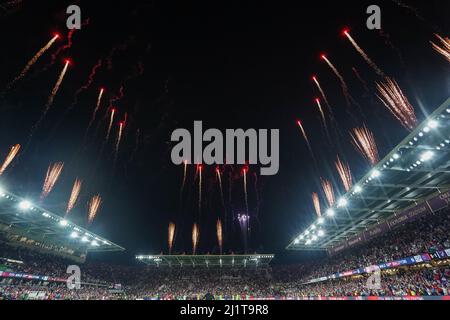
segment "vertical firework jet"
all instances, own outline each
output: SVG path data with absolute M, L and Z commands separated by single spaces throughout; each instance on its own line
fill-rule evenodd
M 102 99 L 104 92 L 104 88 L 100 88 L 99 94 L 98 96 L 96 105 L 89 123 L 87 128 L 86 133 L 86 135 L 95 120 L 97 112 L 98 112 Z
M 248 169 L 249 168 L 245 167 L 243 169 L 243 175 L 244 189 L 244 193 L 246 209 L 246 213 L 248 216 L 249 212 L 248 200 L 247 183 L 247 173 Z
M 19 144 L 15 144 L 17 145 L 12 146 L 10 151 L 0 168 L 0 176 L 1 176 L 14 159 L 17 155 L 18 154 L 21 147 Z
M 221 174 L 219 166 L 217 169 L 216 167 L 216 173 L 218 180 L 219 187 L 221 195 L 221 199 L 223 208 L 225 211 L 225 205 L 223 191 L 222 183 L 222 179 Z
M 344 96 L 347 102 L 347 104 L 350 104 L 350 101 L 353 101 L 353 99 L 350 94 L 349 91 L 348 87 L 343 77 L 337 69 L 330 61 L 325 54 L 322 54 L 321 57 L 322 60 L 324 60 L 334 73 L 337 77 L 339 79 Z
M 216 224 L 217 238 L 220 251 L 220 254 L 222 254 L 223 243 L 223 239 L 222 224 L 220 220 L 221 219 L 218 219 Z
M 199 178 L 199 192 L 198 205 L 199 215 L 201 215 L 202 205 L 202 165 L 198 165 L 197 170 L 198 170 Z
M 306 143 L 312 157 L 315 160 L 314 154 L 311 147 L 308 137 L 304 129 L 301 121 L 299 120 L 297 120 L 297 124 L 299 127 L 302 133 L 304 139 Z
M 192 239 L 193 253 L 195 256 L 197 248 L 199 240 L 199 229 L 197 224 L 195 223 L 194 223 L 192 231 Z
M 387 108 L 400 122 L 405 129 L 412 131 L 417 125 L 417 119 L 415 114 L 414 109 L 395 81 L 393 79 L 386 77 L 384 83 L 377 83 L 377 88 L 379 95 L 376 95 Z
M 173 245 L 174 241 L 175 229 L 175 224 L 171 222 L 169 223 L 168 232 L 168 240 L 169 254 L 173 253 L 172 252 Z
M 98 213 L 98 211 L 102 203 L 102 200 L 100 196 L 98 195 L 93 196 L 91 199 L 88 203 L 88 225 L 92 224 L 93 221 Z
M 356 50 L 363 58 L 375 71 L 378 75 L 384 78 L 386 76 L 382 70 L 376 65 L 364 51 L 356 42 L 351 36 L 348 29 L 344 29 L 346 30 L 343 30 L 343 33 L 347 38 Z
M 110 134 L 112 126 L 113 123 L 116 110 L 115 108 L 112 108 L 111 111 L 110 119 L 108 127 L 107 132 L 105 139 L 105 141 L 106 143 L 109 139 Z
M 322 98 L 327 106 L 331 115 L 333 115 L 333 113 L 327 97 L 319 82 L 317 78 L 317 76 L 313 76 L 312 79 L 315 84 L 317 87 L 322 97 Z
M 439 40 L 440 44 L 440 45 L 437 44 L 433 42 L 431 42 L 431 44 L 434 50 L 439 53 L 446 58 L 449 63 L 450 61 L 450 39 L 447 37 L 444 38 L 437 34 L 435 34 L 435 37 Z
M 51 106 L 63 80 L 68 68 L 69 64 L 70 64 L 70 60 L 67 59 L 66 58 L 64 67 L 60 74 L 56 83 L 48 99 L 46 106 L 45 105 L 44 116 L 48 111 L 48 110 Z
M 335 204 L 335 199 L 333 187 L 330 181 L 329 181 L 325 179 L 321 178 L 321 184 L 329 206 L 333 206 L 334 202 Z
M 322 214 L 321 211 L 320 202 L 318 194 L 315 192 L 313 192 L 312 195 L 313 204 L 317 215 L 320 218 Z
M 326 121 L 325 115 L 319 98 L 316 98 L 315 101 L 319 111 L 321 115 L 321 117 L 326 134 L 329 139 L 330 137 L 327 124 Z
M 66 213 L 65 215 L 67 216 L 71 210 L 72 210 L 75 205 L 80 193 L 82 184 L 82 181 L 77 178 L 74 183 L 69 201 L 66 209 Z
M 374 136 L 372 132 L 364 125 L 362 127 L 353 129 L 353 133 L 349 133 L 352 139 L 352 142 L 355 147 L 361 154 L 371 165 L 375 165 L 379 160 L 378 151 Z
M 48 168 L 47 172 L 40 197 L 40 200 L 43 201 L 48 195 L 51 192 L 59 177 L 62 172 L 64 165 L 62 162 L 58 162 L 54 164 L 51 164 Z
M 115 158 L 117 158 L 117 154 L 118 154 L 120 144 L 122 137 L 124 125 L 124 122 L 119 122 L 119 128 L 116 142 L 115 151 Z
M 351 189 L 353 183 L 352 180 L 352 175 L 348 163 L 344 163 L 340 160 L 339 156 L 337 156 L 337 160 L 335 163 L 336 168 L 338 172 L 344 187 L 347 192 Z
M 182 198 L 185 185 L 186 181 L 187 173 L 187 168 L 188 162 L 189 161 L 185 160 L 183 162 L 183 176 L 182 183 L 180 189 L 180 207 L 182 204 Z
M 53 44 L 60 36 L 56 33 L 53 38 L 43 47 L 30 59 L 24 68 L 18 76 L 14 79 L 12 81 L 7 87 L 6 90 L 10 89 L 14 84 L 25 76 L 29 70 L 37 61 Z

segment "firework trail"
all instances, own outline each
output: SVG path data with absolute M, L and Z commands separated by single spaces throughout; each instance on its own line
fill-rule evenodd
M 45 106 L 45 110 L 44 111 L 41 119 L 44 117 L 52 105 L 55 97 L 58 91 L 66 73 L 69 65 L 70 65 L 70 60 L 67 59 L 66 58 L 64 67 L 59 76 L 57 82 L 56 82 Z
M 112 126 L 113 123 L 116 110 L 115 108 L 112 108 L 111 111 L 110 119 L 107 132 L 105 139 L 105 141 L 106 143 L 109 139 L 110 134 Z
M 93 221 L 98 213 L 98 211 L 102 203 L 102 200 L 100 196 L 98 195 L 93 196 L 91 199 L 88 203 L 88 225 L 92 224 Z
M 21 147 L 19 144 L 15 144 L 17 145 L 12 146 L 10 151 L 0 168 L 0 176 L 4 173 L 7 168 L 18 154 Z
M 222 205 L 225 211 L 225 204 L 223 192 L 222 180 L 221 173 L 219 168 L 216 168 L 216 174 L 218 179 L 220 192 L 221 196 Z
M 362 127 L 353 129 L 353 133 L 350 133 L 352 140 L 353 144 L 357 150 L 370 164 L 375 165 L 379 160 L 378 151 L 374 136 L 372 132 L 364 125 Z
M 317 78 L 317 76 L 313 76 L 312 79 L 319 91 L 328 108 L 331 115 L 333 115 L 332 109 L 327 97 L 319 82 Z
M 343 31 L 343 33 L 347 38 L 356 50 L 363 58 L 374 70 L 378 75 L 382 77 L 386 77 L 385 73 L 375 64 L 365 52 L 356 42 L 351 36 L 349 33 L 349 29 L 348 31 L 347 29 Z
M 449 63 L 450 61 L 450 40 L 448 37 L 444 38 L 440 36 L 437 34 L 435 34 L 435 36 L 440 42 L 441 47 L 440 45 L 433 43 L 435 42 L 431 42 L 431 44 L 434 50 L 436 51 L 446 58 Z
M 353 184 L 352 179 L 352 175 L 348 163 L 344 163 L 340 160 L 339 156 L 337 156 L 337 160 L 335 163 L 335 165 L 340 177 L 346 191 L 348 192 L 351 188 Z
M 119 151 L 119 148 L 123 133 L 123 129 L 125 125 L 125 123 L 121 121 L 120 123 L 119 121 L 119 128 L 116 142 L 115 151 L 115 161 L 117 160 L 117 156 Z
M 48 168 L 47 172 L 40 197 L 40 201 L 42 202 L 48 195 L 52 190 L 54 186 L 59 178 L 62 172 L 64 165 L 62 162 L 58 162 L 54 164 L 51 164 Z
M 94 78 L 96 74 L 98 69 L 102 66 L 102 61 L 101 59 L 97 61 L 96 65 L 94 65 L 92 69 L 90 74 L 89 74 L 87 82 L 81 87 L 77 90 L 74 96 L 74 100 L 71 105 L 71 107 L 72 107 L 78 103 L 78 97 L 82 92 L 86 90 L 91 86 L 94 81 Z
M 299 120 L 297 120 L 297 124 L 299 127 L 302 133 L 304 139 L 306 143 L 312 157 L 315 162 L 315 157 L 313 152 L 307 135 L 304 129 L 301 121 Z
M 377 83 L 376 86 L 379 94 L 377 96 L 381 101 L 388 109 L 400 122 L 406 129 L 412 131 L 416 127 L 417 123 L 417 119 L 415 114 L 414 109 L 395 81 L 387 76 L 384 83 Z
M 244 190 L 245 201 L 246 209 L 246 213 L 248 216 L 249 212 L 248 198 L 247 185 L 247 174 L 248 168 L 246 167 L 243 168 L 243 172 Z
M 216 224 L 217 236 L 218 243 L 220 250 L 220 254 L 222 254 L 223 242 L 223 235 L 222 224 L 220 220 L 221 219 L 218 219 Z
M 86 136 L 88 132 L 94 121 L 95 121 L 96 115 L 99 109 L 102 99 L 104 92 L 104 88 L 100 88 L 99 93 L 97 100 L 96 106 L 94 110 L 91 118 L 86 131 Z
M 188 162 L 189 161 L 185 160 L 183 162 L 183 177 L 180 189 L 180 206 L 182 205 L 182 201 L 183 193 L 186 181 L 187 175 L 187 170 Z
M 350 101 L 354 99 L 350 96 L 350 95 L 348 87 L 343 77 L 337 69 L 324 54 L 322 56 L 321 54 L 321 59 L 324 60 L 338 78 L 340 82 L 343 93 L 345 98 L 347 102 L 347 104 L 350 104 Z
M 173 245 L 174 241 L 175 231 L 175 224 L 171 222 L 169 223 L 168 232 L 168 240 L 169 254 L 173 253 L 172 252 Z
M 325 179 L 321 178 L 321 184 L 325 195 L 328 203 L 330 207 L 335 203 L 335 199 L 333 187 L 330 181 L 329 181 Z
M 75 205 L 77 201 L 81 190 L 82 182 L 82 181 L 77 178 L 74 183 L 69 201 L 67 205 L 66 213 L 65 216 L 67 216 L 71 210 L 72 210 Z
M 365 91 L 368 92 L 370 91 L 368 87 L 366 82 L 365 81 L 361 76 L 357 69 L 354 67 L 352 67 L 352 70 L 358 80 L 362 85 Z
M 321 210 L 319 197 L 317 193 L 315 192 L 313 192 L 312 195 L 313 203 L 316 213 L 319 218 L 322 216 Z
M 193 253 L 195 256 L 197 248 L 199 240 L 199 229 L 197 224 L 195 223 L 194 223 L 192 231 L 192 239 Z
M 327 136 L 330 141 L 331 141 L 331 139 L 329 134 L 328 127 L 326 121 L 325 115 L 319 98 L 316 98 L 315 101 L 319 111 L 321 115 L 323 126 L 325 130 Z
M 199 178 L 199 190 L 198 205 L 199 215 L 201 215 L 202 203 L 202 165 L 198 165 L 197 170 L 198 170 Z
M 24 68 L 18 76 L 9 83 L 4 91 L 4 92 L 10 89 L 15 83 L 21 79 L 27 74 L 29 70 L 37 61 L 53 44 L 56 40 L 60 37 L 59 34 L 55 34 L 51 40 L 34 55 L 28 62 Z

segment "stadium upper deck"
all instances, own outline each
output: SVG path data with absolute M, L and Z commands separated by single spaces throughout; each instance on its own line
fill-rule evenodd
M 287 246 L 287 250 L 336 250 L 343 246 L 361 241 L 365 237 L 369 237 L 385 231 L 390 227 L 388 222 L 380 223 L 389 218 L 391 222 L 397 217 L 406 221 L 418 215 L 436 210 L 425 200 L 432 198 L 439 210 L 439 201 L 447 204 L 448 198 L 444 192 L 449 189 L 450 177 L 450 97 L 421 124 L 401 142 L 382 160 L 344 195 L 320 218 L 300 234 Z

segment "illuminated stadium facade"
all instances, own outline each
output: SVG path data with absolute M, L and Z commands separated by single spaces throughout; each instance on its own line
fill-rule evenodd
M 253 255 L 140 255 L 136 256 L 137 260 L 151 266 L 162 267 L 176 267 L 222 268 L 267 268 L 274 256 L 273 254 L 255 254 Z
M 450 184 L 450 97 L 421 124 L 399 144 L 382 160 L 331 207 L 326 210 L 325 214 L 300 234 L 287 246 L 287 250 L 325 250 L 333 254 L 352 246 L 361 243 L 387 231 L 395 225 L 408 222 L 427 214 L 433 213 L 447 206 L 450 199 Z
M 71 259 L 84 261 L 88 252 L 123 251 L 124 248 L 102 237 L 87 230 L 56 214 L 42 208 L 32 203 L 27 200 L 0 188 L 0 232 L 4 233 L 9 240 L 18 244 L 28 246 L 39 249 Z

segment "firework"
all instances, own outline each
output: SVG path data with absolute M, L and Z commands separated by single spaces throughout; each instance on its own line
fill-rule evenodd
M 100 196 L 98 194 L 91 198 L 91 199 L 88 203 L 88 222 L 89 226 L 93 221 L 98 213 L 98 211 L 102 203 L 102 200 Z
M 198 206 L 199 213 L 201 216 L 202 200 L 202 165 L 198 165 L 197 170 L 198 170 L 199 178 L 199 189 Z
M 105 141 L 108 141 L 109 139 L 110 134 L 112 126 L 113 123 L 116 110 L 115 108 L 112 108 L 111 111 L 110 119 L 107 132 L 105 139 Z
M 243 168 L 243 172 L 244 190 L 244 194 L 245 200 L 246 210 L 247 216 L 249 213 L 248 199 L 247 184 L 247 174 L 248 168 L 246 167 Z
M 116 158 L 119 150 L 120 143 L 122 138 L 124 125 L 125 125 L 124 122 L 119 122 L 119 128 L 116 142 L 115 151 L 115 156 Z
M 321 117 L 323 124 L 327 137 L 331 137 L 329 135 L 328 129 L 324 112 L 319 98 L 316 98 L 315 101 L 319 111 L 321 115 Z
M 1 176 L 14 159 L 17 155 L 18 154 L 21 147 L 19 144 L 15 144 L 17 145 L 12 146 L 6 158 L 0 168 L 0 176 Z
M 223 242 L 223 237 L 222 224 L 220 220 L 221 219 L 218 219 L 216 224 L 217 234 L 217 238 L 220 251 L 220 254 L 222 254 Z
M 168 232 L 168 240 L 169 254 L 173 253 L 172 252 L 172 249 L 174 241 L 175 229 L 175 224 L 171 222 L 169 223 Z
M 440 36 L 437 34 L 435 34 L 435 37 L 440 41 L 440 45 L 437 44 L 433 42 L 431 42 L 433 49 L 439 53 L 446 58 L 449 63 L 450 61 L 450 40 L 448 37 L 444 38 Z
M 335 165 L 340 177 L 346 191 L 348 192 L 351 188 L 353 183 L 352 180 L 352 176 L 348 163 L 343 163 L 338 156 Z
M 56 40 L 60 37 L 59 34 L 55 34 L 51 40 L 34 55 L 28 62 L 24 68 L 18 76 L 7 86 L 6 90 L 10 89 L 15 83 L 21 79 L 27 74 L 29 70 L 37 61 L 53 44 Z
M 321 210 L 319 197 L 317 193 L 315 192 L 313 193 L 312 194 L 313 203 L 317 216 L 320 217 L 321 217 Z
M 87 128 L 86 133 L 86 135 L 95 120 L 97 112 L 98 112 L 102 99 L 104 92 L 104 88 L 100 88 L 98 97 L 97 98 L 97 102 L 91 118 Z
M 66 217 L 75 205 L 80 193 L 82 184 L 82 181 L 78 179 L 76 179 L 74 183 L 69 201 L 67 206 L 66 213 Z
M 349 30 L 345 29 L 343 33 L 347 38 L 356 50 L 363 58 L 375 71 L 378 75 L 382 77 L 386 77 L 386 76 L 382 70 L 376 65 L 364 51 L 356 42 L 351 36 L 349 33 Z
M 373 133 L 363 124 L 363 127 L 353 129 L 353 133 L 350 133 L 352 140 L 352 142 L 355 147 L 361 154 L 367 160 L 374 166 L 379 160 L 377 147 Z
M 219 187 L 221 196 L 222 205 L 225 210 L 224 194 L 223 196 L 223 194 L 222 179 L 220 170 L 219 166 L 217 169 L 216 167 L 216 173 L 218 180 Z
M 62 172 L 64 165 L 62 162 L 58 162 L 54 164 L 51 164 L 48 168 L 44 183 L 40 197 L 41 201 L 46 198 L 53 188 L 59 178 L 59 177 Z
M 182 184 L 180 190 L 180 199 L 181 197 L 181 196 L 183 192 L 185 186 L 187 175 L 187 170 L 188 162 L 189 161 L 185 160 L 183 162 L 183 177 Z
M 313 76 L 312 79 L 315 84 L 317 87 L 323 99 L 329 110 L 330 114 L 332 114 L 332 110 L 327 97 L 318 80 L 316 76 Z
M 349 92 L 348 86 L 345 81 L 343 77 L 337 69 L 331 62 L 327 57 L 326 55 L 322 54 L 321 57 L 322 60 L 324 60 L 338 78 L 341 85 L 342 90 L 345 98 L 347 102 L 347 104 L 350 104 L 350 101 L 353 101 L 353 98 L 351 96 Z
M 321 178 L 321 184 L 329 206 L 333 206 L 334 202 L 335 204 L 335 199 L 333 187 L 330 181 L 329 181 L 325 179 Z
M 93 67 L 89 75 L 88 74 L 88 79 L 86 83 L 81 87 L 77 90 L 74 96 L 74 101 L 72 102 L 72 106 L 76 105 L 78 101 L 78 97 L 82 92 L 86 90 L 91 86 L 94 81 L 94 78 L 97 72 L 98 68 L 100 68 L 102 65 L 102 60 L 100 59 Z
M 56 82 L 45 106 L 45 109 L 42 116 L 41 115 L 41 120 L 43 119 L 52 105 L 55 97 L 58 91 L 63 80 L 67 70 L 70 63 L 70 60 L 66 59 L 65 62 L 64 67 L 59 76 L 57 82 Z
M 376 95 L 387 108 L 400 122 L 406 129 L 412 131 L 416 127 L 417 123 L 417 119 L 415 114 L 414 109 L 395 81 L 387 76 L 384 83 L 377 83 L 377 88 L 379 95 Z
M 307 135 L 305 131 L 301 121 L 299 120 L 297 120 L 297 124 L 299 127 L 302 133 L 304 139 L 306 143 L 312 157 L 315 158 L 313 152 Z
M 366 82 L 361 76 L 357 69 L 354 67 L 352 67 L 352 70 L 358 80 L 362 85 L 365 91 L 368 92 L 369 92 L 369 89 Z
M 195 256 L 197 248 L 199 240 L 199 229 L 197 224 L 195 223 L 194 223 L 192 231 L 192 239 L 193 253 Z

